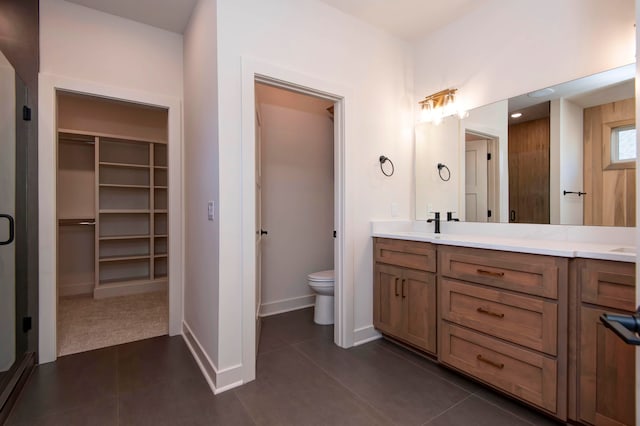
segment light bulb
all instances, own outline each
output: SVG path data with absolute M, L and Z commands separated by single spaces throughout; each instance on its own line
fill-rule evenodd
M 455 101 L 453 95 L 454 94 L 447 94 L 445 99 L 444 110 L 443 112 L 444 116 L 448 116 L 454 114 L 456 110 L 455 105 Z

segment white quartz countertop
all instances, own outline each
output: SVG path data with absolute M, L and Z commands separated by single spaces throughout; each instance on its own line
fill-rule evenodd
M 497 250 L 545 255 L 574 258 L 586 258 L 630 262 L 636 262 L 636 249 L 632 246 L 622 244 L 572 241 L 528 238 L 511 238 L 500 236 L 479 235 L 471 234 L 452 234 L 444 233 L 438 234 L 420 231 L 374 230 L 372 236 L 377 237 L 426 242 L 437 244 Z

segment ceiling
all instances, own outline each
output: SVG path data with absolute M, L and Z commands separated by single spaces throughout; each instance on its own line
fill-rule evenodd
M 67 0 L 70 2 L 139 22 L 177 33 L 182 34 L 187 25 L 193 9 L 198 0 Z
M 509 124 L 526 121 L 549 116 L 549 101 L 564 98 L 569 100 L 579 106 L 585 108 L 630 98 L 635 96 L 635 64 L 628 65 L 567 82 L 518 96 L 508 100 L 509 114 L 516 112 L 522 112 L 523 116 L 518 119 L 509 118 Z M 536 93 L 540 96 L 531 96 Z
M 425 37 L 432 32 L 452 22 L 470 12 L 489 2 L 489 0 L 380 0 L 318 0 L 392 34 L 408 41 L 415 41 Z
M 318 0 L 407 41 L 416 41 L 490 1 L 491 0 L 448 0 L 444 1 L 424 0 Z M 67 0 L 74 3 L 177 33 L 183 33 L 197 0 Z

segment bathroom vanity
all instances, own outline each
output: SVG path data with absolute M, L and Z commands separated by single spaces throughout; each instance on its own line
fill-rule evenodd
M 374 326 L 387 337 L 435 359 L 440 363 L 564 421 L 571 420 L 587 424 L 634 424 L 635 396 L 635 351 L 602 325 L 598 318 L 603 312 L 628 313 L 635 311 L 635 254 L 632 249 L 603 244 L 558 240 L 542 240 L 474 235 L 435 234 L 409 231 L 378 231 L 374 230 Z

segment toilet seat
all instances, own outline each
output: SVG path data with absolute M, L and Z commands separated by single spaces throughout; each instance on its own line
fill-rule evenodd
M 331 282 L 331 284 L 334 280 L 334 270 L 324 270 L 326 271 L 321 271 L 312 273 L 308 275 L 308 281 L 318 283 L 327 283 Z

